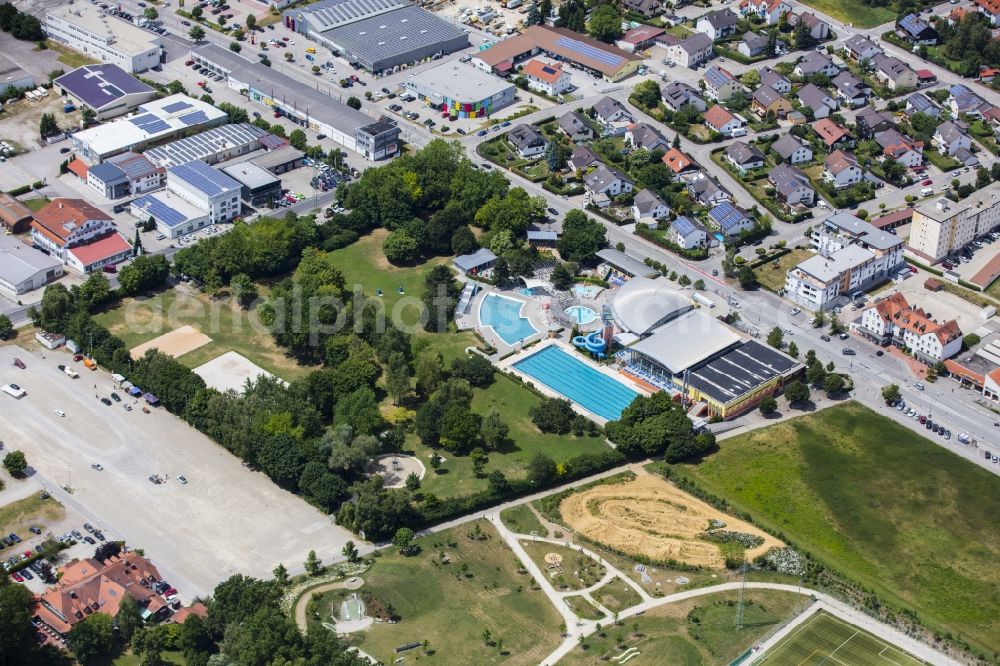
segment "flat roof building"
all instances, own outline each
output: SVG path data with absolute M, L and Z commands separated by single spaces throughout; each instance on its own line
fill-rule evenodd
M 4 55 L 0 54 L 0 94 L 6 93 L 9 89 L 29 89 L 35 87 L 33 75 L 14 62 Z
M 979 236 L 1000 226 L 1000 182 L 995 182 L 957 202 L 941 197 L 915 207 L 907 249 L 925 261 L 938 262 L 948 255 L 972 242 Z
M 130 203 L 130 213 L 142 221 L 152 218 L 159 232 L 171 239 L 177 238 L 201 229 L 209 225 L 209 216 L 207 212 L 183 199 L 171 191 L 167 190 L 139 196 Z
M 305 156 L 303 152 L 290 146 L 286 146 L 279 149 L 273 149 L 262 155 L 253 158 L 249 161 L 276 175 L 279 175 L 295 169 L 303 165 Z
M 168 168 L 196 160 L 200 160 L 211 165 L 253 152 L 262 147 L 261 139 L 268 133 L 261 129 L 248 123 L 224 125 L 147 150 L 144 154 L 154 164 Z
M 228 86 L 235 90 L 245 90 L 249 100 L 258 103 L 298 124 L 323 134 L 341 146 L 359 153 L 373 161 L 392 157 L 399 153 L 399 127 L 392 121 L 387 120 L 379 122 L 367 115 L 349 107 L 338 99 L 257 62 L 252 62 L 228 50 L 212 44 L 208 44 L 191 51 L 192 59 L 210 72 L 226 77 Z M 372 137 L 373 130 L 379 132 Z
M 91 163 L 99 163 L 112 156 L 128 151 L 140 150 L 152 145 L 192 132 L 225 123 L 228 116 L 214 106 L 182 94 L 177 94 L 143 104 L 131 115 L 72 134 L 70 140 L 78 152 Z
M 662 375 L 670 377 L 678 376 L 710 357 L 730 348 L 741 340 L 738 334 L 711 315 L 700 309 L 691 309 L 659 326 L 652 334 L 629 347 L 634 363 L 640 360 L 657 367 Z
M 306 35 L 334 53 L 371 72 L 393 71 L 401 66 L 417 62 L 436 55 L 446 55 L 468 46 L 468 36 L 464 30 L 405 0 L 325 0 L 315 4 L 288 10 L 283 14 L 286 27 Z
M 0 292 L 12 300 L 17 300 L 20 295 L 41 287 L 64 274 L 63 264 L 60 260 L 42 252 L 19 239 L 0 234 Z
M 43 28 L 48 37 L 103 63 L 113 63 L 128 72 L 142 72 L 158 66 L 165 55 L 162 39 L 157 35 L 125 21 L 106 14 L 96 5 L 81 3 L 56 7 L 46 13 Z
M 402 84 L 430 107 L 440 111 L 448 111 L 450 115 L 465 118 L 476 118 L 487 117 L 492 113 L 514 102 L 516 87 L 511 83 L 466 63 L 451 61 L 409 76 Z
M 55 79 L 52 84 L 63 96 L 73 101 L 76 105 L 91 109 L 99 121 L 111 118 L 133 111 L 139 106 L 154 99 L 156 95 L 155 89 L 139 80 L 115 64 L 85 65 Z
M 241 185 L 225 173 L 198 160 L 172 167 L 167 170 L 167 189 L 208 214 L 212 224 L 230 221 L 239 215 L 241 210 L 240 201 Z
M 280 198 L 282 189 L 281 180 L 267 170 L 251 162 L 244 162 L 225 167 L 221 170 L 241 184 L 241 198 L 248 206 L 261 206 Z
M 472 62 L 483 70 L 503 74 L 511 72 L 517 63 L 540 53 L 544 53 L 553 58 L 570 62 L 609 81 L 618 81 L 631 75 L 642 65 L 643 58 L 634 54 L 598 41 L 568 29 L 536 25 L 530 27 L 518 36 L 503 40 L 472 56 Z
M 602 248 L 595 255 L 614 270 L 630 277 L 651 277 L 659 274 L 659 271 L 646 264 L 642 261 L 634 258 L 621 251 L 614 248 Z

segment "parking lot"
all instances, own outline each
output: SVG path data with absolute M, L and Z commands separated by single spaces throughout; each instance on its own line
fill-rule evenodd
M 74 514 L 75 529 L 86 521 L 134 547 L 140 546 L 185 600 L 210 593 L 219 581 L 235 573 L 267 577 L 277 562 L 298 570 L 310 548 L 326 560 L 339 555 L 345 542 L 355 537 L 301 499 L 276 487 L 266 476 L 243 467 L 238 459 L 163 409 L 125 411 L 122 403 L 102 404 L 97 397 L 108 397 L 115 387 L 106 371 L 87 372 L 72 380 L 55 367 L 69 358 L 64 351 L 34 353 L 12 345 L 0 347 L 0 384 L 15 382 L 28 393 L 19 400 L 1 394 L 6 427 L 3 433 L 5 448 L 23 450 L 33 471 L 32 481 L 47 489 Z M 26 370 L 13 366 L 15 356 L 25 361 Z M 160 475 L 162 483 L 150 482 L 150 475 Z M 177 481 L 183 474 L 186 484 Z
M 966 247 L 963 252 L 957 252 L 945 261 L 952 266 L 964 280 L 968 280 L 974 276 L 1000 253 L 1000 234 L 990 234 L 979 239 Z M 948 268 L 942 264 L 940 268 Z

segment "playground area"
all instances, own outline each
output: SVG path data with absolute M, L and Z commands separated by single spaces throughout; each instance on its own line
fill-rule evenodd
M 784 544 L 775 538 L 752 525 L 721 512 L 702 501 L 681 491 L 661 478 L 648 474 L 639 474 L 634 480 L 621 484 L 598 485 L 566 497 L 560 505 L 560 512 L 563 519 L 571 528 L 590 539 L 621 552 L 646 558 L 653 562 L 673 561 L 688 565 L 722 569 L 730 557 L 752 559 Z
M 185 325 L 131 348 L 130 353 L 133 359 L 141 358 L 147 350 L 156 348 L 161 352 L 176 358 L 212 342 L 213 339 L 189 325 Z
M 818 611 L 754 663 L 758 665 L 777 666 L 818 666 L 822 664 L 830 664 L 834 666 L 860 664 L 883 664 L 887 666 L 921 666 L 927 664 L 893 645 L 859 628 L 823 611 Z
M 399 454 L 385 454 L 375 459 L 368 468 L 369 475 L 377 475 L 382 477 L 386 488 L 404 488 L 407 477 L 411 474 L 415 474 L 418 479 L 423 479 L 426 474 L 426 468 L 422 462 L 414 456 Z

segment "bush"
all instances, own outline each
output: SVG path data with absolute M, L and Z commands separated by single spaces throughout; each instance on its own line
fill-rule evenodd
M 530 410 L 530 415 L 533 423 L 543 432 L 547 433 L 564 434 L 569 432 L 576 415 L 569 400 L 554 398 L 544 398 L 541 402 Z

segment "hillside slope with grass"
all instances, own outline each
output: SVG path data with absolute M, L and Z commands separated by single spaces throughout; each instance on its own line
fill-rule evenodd
M 990 655 L 1000 649 L 1000 532 L 996 520 L 1000 478 L 870 410 L 853 402 L 720 442 L 720 450 L 699 464 L 678 466 L 678 471 L 750 514 L 757 523 L 783 535 L 824 564 L 871 589 L 890 603 L 910 608 L 935 631 L 957 635 Z

